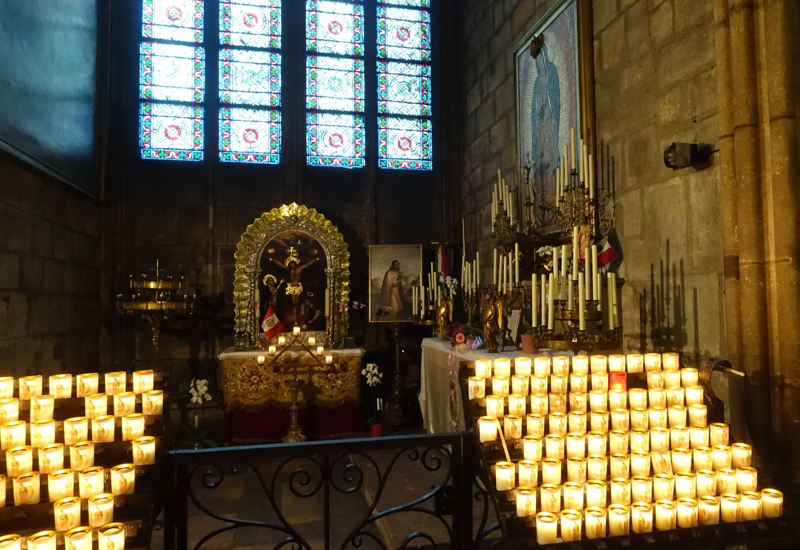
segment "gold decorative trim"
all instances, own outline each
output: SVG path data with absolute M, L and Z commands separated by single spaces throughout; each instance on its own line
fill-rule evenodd
M 343 237 L 332 223 L 314 209 L 293 203 L 267 211 L 247 227 L 238 244 L 235 254 L 234 291 L 233 295 L 237 348 L 263 347 L 266 341 L 259 327 L 260 320 L 256 310 L 260 256 L 266 244 L 276 235 L 284 231 L 302 231 L 316 238 L 324 250 L 327 260 L 328 288 L 330 292 L 330 313 L 328 318 L 326 335 L 328 346 L 339 348 L 348 331 L 349 321 L 349 278 L 350 255 Z

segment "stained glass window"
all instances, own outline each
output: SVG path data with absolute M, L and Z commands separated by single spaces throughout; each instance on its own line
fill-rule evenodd
M 224 162 L 235 162 L 276 164 L 280 162 L 281 140 L 281 27 L 281 0 L 222 0 L 220 14 L 220 103 L 220 159 Z
M 147 159 L 202 160 L 204 135 L 203 108 L 205 81 L 204 51 L 201 45 L 203 40 L 203 0 L 142 0 L 142 39 L 140 43 L 140 122 L 139 129 L 141 157 Z
M 431 74 L 430 21 L 430 0 L 379 0 L 377 16 L 378 78 L 378 119 L 379 167 L 393 169 L 432 170 Z
M 364 166 L 364 96 L 364 81 L 363 6 L 361 2 L 343 2 L 328 0 L 306 0 L 306 46 L 307 50 L 306 73 L 307 143 L 307 163 L 313 166 L 331 166 L 357 168 Z
M 308 139 L 307 147 L 308 165 L 334 166 L 352 168 L 359 168 L 364 166 L 364 116 L 341 114 L 312 113 L 307 114 Z
M 140 104 L 140 146 L 142 159 L 203 160 L 203 107 L 196 105 L 180 105 L 165 103 L 152 103 L 146 102 Z
M 429 119 L 411 119 L 380 116 L 378 120 L 379 130 L 379 166 L 383 168 L 429 170 L 432 166 L 431 161 L 432 157 L 431 144 L 432 125 Z

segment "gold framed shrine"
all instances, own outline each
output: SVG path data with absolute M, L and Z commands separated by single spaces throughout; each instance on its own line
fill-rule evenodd
M 347 333 L 349 322 L 349 269 L 350 255 L 343 237 L 332 223 L 314 209 L 292 203 L 267 211 L 247 227 L 239 242 L 235 253 L 234 300 L 236 347 L 266 349 L 270 342 L 260 325 L 271 306 L 283 328 L 282 334 L 291 333 L 294 326 L 299 326 L 304 335 L 315 337 L 318 345 L 338 349 Z M 274 335 L 273 342 L 281 335 Z

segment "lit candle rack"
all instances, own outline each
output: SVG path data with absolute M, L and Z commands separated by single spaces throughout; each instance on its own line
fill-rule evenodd
M 654 419 L 665 416 L 665 428 L 654 428 L 649 420 L 646 428 L 637 428 L 635 437 L 606 410 L 612 400 L 618 407 L 613 413 L 629 418 L 631 410 L 650 410 L 648 388 L 666 393 L 672 390 L 674 408 L 686 407 L 687 392 L 678 390 L 693 388 L 695 394 L 705 388 L 692 385 L 697 381 L 696 370 L 663 363 L 663 368 L 686 370 L 687 376 L 662 376 L 660 379 L 642 371 L 642 356 L 577 356 L 568 370 L 569 386 L 554 385 L 551 379 L 542 398 L 532 395 L 548 409 L 539 411 L 525 410 L 527 421 L 523 430 L 502 429 L 510 409 L 492 411 L 487 407 L 490 400 L 498 401 L 505 408 L 510 398 L 487 394 L 503 388 L 493 388 L 492 371 L 506 375 L 506 359 L 482 359 L 475 371 L 469 368 L 461 370 L 463 394 L 473 397 L 465 406 L 465 413 L 473 418 L 484 464 L 490 469 L 482 479 L 491 483 L 502 530 L 516 537 L 551 542 L 559 542 L 551 528 L 540 534 L 533 519 L 537 512 L 553 514 L 562 534 L 561 541 L 636 535 L 656 531 L 701 528 L 721 522 L 764 521 L 782 515 L 783 495 L 774 489 L 758 489 L 757 469 L 753 467 L 753 447 L 730 441 L 730 427 L 722 423 L 715 423 L 704 416 L 697 418 L 704 425 L 686 426 L 686 410 L 670 419 L 667 410 L 657 408 Z M 568 398 L 567 413 L 554 412 L 551 397 L 566 397 L 572 389 L 571 384 L 586 372 L 591 383 L 579 392 L 603 392 L 605 399 L 587 405 L 587 413 L 573 410 Z M 589 433 L 563 433 L 553 423 L 561 424 L 572 411 L 606 420 L 603 425 L 594 425 L 594 417 Z M 536 376 L 526 361 L 518 375 L 516 365 L 510 369 L 511 377 Z M 562 364 L 559 375 L 553 375 L 548 361 L 546 374 L 540 364 L 538 377 L 564 376 Z M 648 370 L 664 374 L 678 370 L 662 370 L 662 362 L 652 363 Z M 576 528 L 574 519 L 585 511 L 585 526 Z M 651 435 L 657 432 L 664 440 L 651 446 Z M 564 538 L 562 529 L 569 527 L 569 538 Z M 535 507 L 537 493 L 542 503 L 539 509 Z M 700 376 L 706 387 L 710 377 Z M 693 444 L 689 434 L 699 434 Z M 542 469 L 531 473 L 532 464 Z M 698 404 L 709 402 L 701 395 Z M 640 458 L 647 458 L 644 471 Z M 622 402 L 623 391 L 630 399 Z M 518 481 L 509 472 L 516 471 Z

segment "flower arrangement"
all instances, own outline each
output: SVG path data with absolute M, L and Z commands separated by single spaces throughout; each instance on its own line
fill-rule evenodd
M 361 373 L 366 377 L 367 384 L 371 389 L 373 396 L 373 403 L 375 404 L 374 415 L 372 419 L 370 419 L 370 424 L 380 424 L 380 419 L 379 418 L 383 408 L 382 398 L 379 397 L 379 392 L 378 388 L 382 382 L 383 375 L 379 370 L 377 365 L 373 363 L 368 363 Z
M 440 285 L 451 294 L 456 292 L 459 286 L 459 282 L 456 278 L 449 276 L 440 276 L 439 281 Z
M 468 325 L 458 325 L 453 328 L 451 335 L 451 343 L 454 348 L 459 350 L 470 349 L 479 349 L 482 344 L 483 346 L 483 333 L 475 327 Z
M 199 380 L 195 378 L 193 378 L 190 383 L 189 393 L 191 394 L 191 403 L 201 404 L 206 401 L 210 401 L 212 398 L 208 391 L 208 381 L 204 379 Z

